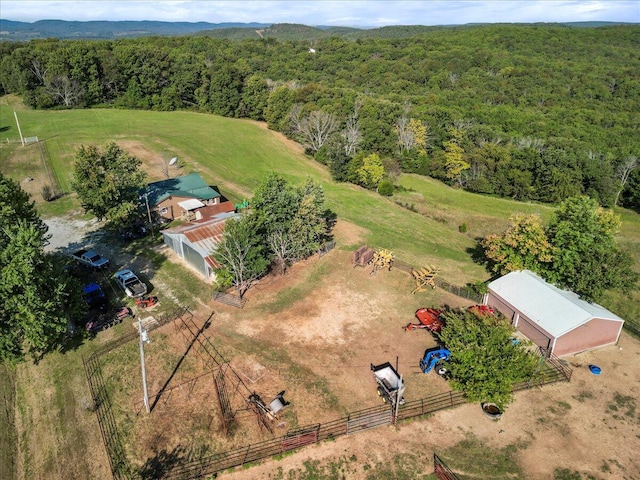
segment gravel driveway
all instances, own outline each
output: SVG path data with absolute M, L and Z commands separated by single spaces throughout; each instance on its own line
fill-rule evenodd
M 92 244 L 99 240 L 103 233 L 96 230 L 101 226 L 101 222 L 94 218 L 90 220 L 71 219 L 64 217 L 52 217 L 44 220 L 44 222 L 49 228 L 48 232 L 51 236 L 49 243 L 45 248 L 46 251 L 59 251 L 67 253 Z

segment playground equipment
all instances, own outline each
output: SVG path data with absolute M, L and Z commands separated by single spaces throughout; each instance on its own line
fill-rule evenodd
M 420 362 L 420 368 L 425 374 L 430 372 L 435 366 L 436 372 L 440 375 L 445 375 L 449 370 L 442 364 L 448 360 L 449 360 L 451 352 L 445 348 L 439 348 L 435 350 L 426 350 L 424 358 Z
M 371 363 L 371 368 L 374 378 L 378 385 L 377 391 L 383 402 L 388 403 L 395 407 L 397 403 L 400 405 L 404 405 L 405 401 L 403 394 L 405 389 L 404 382 L 401 375 L 393 368 L 389 362 L 384 362 L 386 363 L 375 366 Z
M 441 311 L 431 308 L 420 308 L 415 313 L 416 318 L 421 322 L 417 324 L 410 323 L 402 328 L 406 331 L 410 331 L 420 329 L 425 329 L 431 332 L 439 333 L 444 325 L 444 322 L 440 316 Z
M 416 288 L 412 291 L 412 295 L 420 291 L 425 291 L 425 287 L 429 285 L 432 289 L 436 289 L 435 278 L 438 273 L 440 269 L 430 266 L 428 267 L 424 267 L 416 270 L 412 270 L 411 273 L 414 278 L 416 282 Z

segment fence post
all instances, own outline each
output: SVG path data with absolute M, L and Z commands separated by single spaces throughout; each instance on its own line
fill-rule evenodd
M 245 464 L 248 456 L 249 451 L 251 447 L 251 445 L 247 445 L 244 457 L 242 464 Z

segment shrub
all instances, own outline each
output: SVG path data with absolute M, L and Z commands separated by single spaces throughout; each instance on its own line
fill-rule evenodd
M 41 195 L 43 199 L 47 202 L 49 202 L 54 199 L 54 195 L 53 190 L 50 185 L 46 184 L 42 186 L 41 191 Z
M 383 196 L 392 196 L 394 192 L 394 187 L 393 183 L 388 180 L 382 180 L 379 184 L 377 189 L 379 194 Z

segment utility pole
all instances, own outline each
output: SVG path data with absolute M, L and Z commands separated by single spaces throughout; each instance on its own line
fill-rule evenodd
M 393 417 L 393 421 L 394 425 L 397 425 L 398 409 L 399 411 L 400 402 L 403 396 L 405 389 L 405 388 L 402 375 L 400 375 L 400 380 L 399 384 L 400 386 L 397 391 L 395 405 L 394 404 L 395 409 Z
M 148 197 L 149 193 L 148 192 L 144 194 L 145 202 L 148 216 L 149 226 L 151 230 L 152 235 L 154 235 L 154 231 L 152 219 L 149 206 Z
M 21 130 L 18 119 L 16 111 L 14 109 L 14 115 L 19 133 L 21 139 L 21 143 L 23 147 L 25 144 L 24 139 L 22 135 Z
M 150 410 L 148 394 L 146 378 L 146 373 L 144 351 L 144 342 L 147 341 L 148 343 L 148 338 L 147 331 L 142 329 L 142 325 L 140 317 L 138 319 L 139 341 L 140 347 L 141 369 L 142 375 L 143 391 L 144 399 L 143 397 L 145 408 L 147 413 L 150 413 Z
M 150 226 L 152 223 L 149 204 L 148 199 L 148 193 L 144 193 L 145 201 L 148 215 L 148 219 Z

